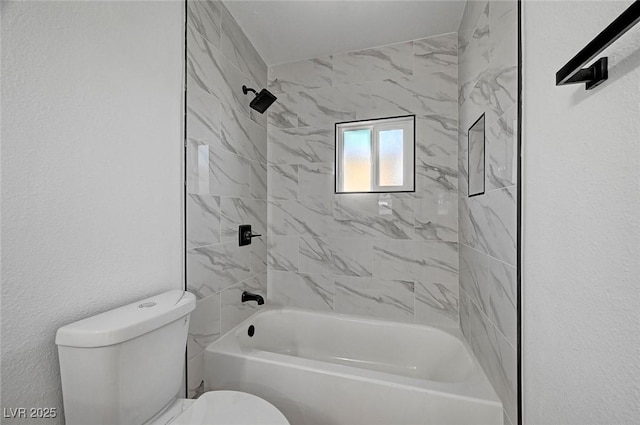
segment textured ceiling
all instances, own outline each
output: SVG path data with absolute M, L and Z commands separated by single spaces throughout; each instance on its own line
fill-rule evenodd
M 348 0 L 337 1 L 333 0 L 278 0 L 226 0 L 225 4 L 267 64 L 271 65 L 389 44 L 457 31 L 465 3 L 457 0 L 421 1 L 389 0 L 384 1 Z

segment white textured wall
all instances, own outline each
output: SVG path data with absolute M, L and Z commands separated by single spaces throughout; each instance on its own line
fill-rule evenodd
M 62 407 L 57 353 L 54 343 L 55 330 L 62 325 L 157 292 L 182 287 L 182 140 L 183 2 L 2 2 L 2 24 L 2 370 L 2 407 Z M 62 423 L 60 419 L 37 423 Z M 14 423 L 35 423 L 31 419 Z
M 523 284 L 524 314 L 524 425 L 573 425 L 605 424 L 628 425 L 640 423 L 640 65 L 640 25 L 635 28 L 604 52 L 610 59 L 610 79 L 598 88 L 587 93 L 582 86 L 554 87 L 555 73 L 560 67 L 625 9 L 632 2 L 528 2 L 524 4 L 524 203 L 524 280 Z

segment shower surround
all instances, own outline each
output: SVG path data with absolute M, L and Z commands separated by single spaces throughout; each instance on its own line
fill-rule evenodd
M 515 212 L 514 136 L 516 127 L 517 24 L 516 1 L 468 2 L 459 32 L 274 66 L 268 68 L 222 3 L 192 1 L 188 3 L 187 48 L 187 286 L 199 299 L 192 317 L 188 347 L 188 388 L 193 396 L 203 378 L 203 349 L 257 310 L 254 303 L 240 304 L 243 289 L 262 294 L 272 304 L 358 315 L 396 321 L 460 328 L 504 404 L 506 423 L 516 423 Z M 334 124 L 340 122 L 413 114 L 416 118 L 416 193 L 376 194 L 334 194 Z M 486 194 L 467 199 L 466 130 L 482 112 L 486 112 L 487 134 Z M 267 88 L 279 98 L 263 116 L 248 108 L 251 97 L 242 95 L 242 86 Z M 268 235 L 243 248 L 237 245 L 237 225 L 252 224 L 255 232 Z
M 462 331 L 501 400 L 505 411 L 504 424 L 517 424 L 517 335 L 516 300 L 517 182 L 517 118 L 518 20 L 516 0 L 502 1 L 468 1 L 459 29 L 459 170 L 460 177 L 459 205 L 460 323 Z M 486 129 L 485 194 L 469 198 L 467 190 L 467 130 L 485 112 Z
M 375 318 L 458 327 L 458 278 L 457 75 L 457 34 L 451 33 L 429 38 L 278 65 L 269 68 L 269 90 L 279 98 L 268 112 L 268 294 L 270 303 L 310 309 L 369 316 Z M 406 115 L 416 115 L 416 193 L 376 194 L 334 194 L 334 124 L 340 122 Z
M 266 116 L 249 109 L 250 96 L 242 94 L 242 86 L 263 87 L 267 85 L 267 67 L 223 4 L 217 1 L 188 1 L 187 48 L 187 258 L 187 289 L 198 297 L 197 306 L 191 318 L 187 351 L 189 396 L 195 395 L 204 377 L 204 348 L 257 310 L 255 303 L 241 303 L 241 293 L 246 290 L 266 295 L 267 284 L 266 263 L 266 240 L 255 238 L 250 246 L 238 247 L 238 225 L 252 223 L 255 233 L 265 233 L 267 223 L 267 167 Z

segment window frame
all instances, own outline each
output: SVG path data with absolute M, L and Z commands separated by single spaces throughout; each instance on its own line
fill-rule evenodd
M 335 175 L 334 190 L 336 194 L 381 193 L 414 193 L 415 189 L 416 125 L 416 114 L 406 115 L 336 123 L 335 128 Z M 369 129 L 372 135 L 371 140 L 371 191 L 345 191 L 343 187 L 343 134 L 345 130 L 354 130 L 357 129 Z M 403 134 L 403 182 L 407 182 L 400 186 L 380 186 L 378 173 L 379 163 L 379 148 L 378 131 L 390 129 L 401 129 L 405 130 Z M 412 147 L 407 147 L 406 143 L 413 143 Z M 405 131 L 410 130 L 408 135 Z

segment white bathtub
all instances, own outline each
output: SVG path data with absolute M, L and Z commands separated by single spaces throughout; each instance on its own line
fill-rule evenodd
M 432 327 L 285 308 L 262 310 L 209 346 L 205 353 L 205 386 L 207 390 L 228 389 L 248 392 L 268 400 L 283 412 L 292 425 L 314 424 L 331 425 L 414 424 L 437 425 L 502 425 L 502 405 L 476 360 L 461 339 L 447 332 Z M 248 330 L 252 324 L 255 330 L 253 337 L 249 337 Z

